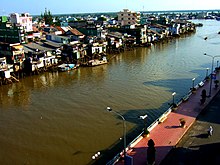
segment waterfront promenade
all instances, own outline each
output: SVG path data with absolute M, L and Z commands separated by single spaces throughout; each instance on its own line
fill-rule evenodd
M 202 165 L 219 165 L 220 163 L 220 153 L 219 149 L 220 145 L 220 113 L 219 109 L 220 105 L 220 92 L 218 92 L 217 96 L 213 99 L 212 103 L 197 117 L 196 121 L 187 132 L 174 149 L 171 150 L 171 151 L 162 162 L 161 165 L 175 165 L 180 164 L 185 165 L 189 165 L 189 164 L 193 165 L 197 164 Z M 207 131 L 210 125 L 211 126 L 212 126 L 214 131 L 212 136 L 208 137 Z
M 139 141 L 127 151 L 127 155 L 133 157 L 133 165 L 146 165 L 147 161 L 147 143 L 149 139 L 153 139 L 155 143 L 156 155 L 156 164 L 159 165 L 162 161 L 168 154 L 172 148 L 176 146 L 183 136 L 195 121 L 198 116 L 206 107 L 209 104 L 219 91 L 220 87 L 216 88 L 213 79 L 211 91 L 211 96 L 207 98 L 205 103 L 202 106 L 200 102 L 201 97 L 201 93 L 204 88 L 207 92 L 207 95 L 209 95 L 210 85 L 211 80 L 207 80 L 209 81 L 205 81 L 203 86 L 197 88 L 196 93 L 191 94 L 186 102 L 181 102 L 178 107 L 176 111 L 171 111 L 167 116 L 166 120 L 161 123 L 156 125 L 150 132 L 149 137 L 139 138 Z M 186 127 L 184 128 L 180 127 L 179 119 L 183 117 L 186 121 Z M 123 164 L 123 160 L 118 161 L 120 162 L 115 163 L 118 165 Z M 219 73 L 217 73 L 216 79 L 220 80 L 219 79 Z

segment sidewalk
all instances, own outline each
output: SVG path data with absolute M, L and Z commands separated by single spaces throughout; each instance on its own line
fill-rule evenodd
M 207 96 L 209 94 L 210 84 L 211 80 L 208 81 L 204 82 L 204 86 L 198 88 L 196 92 L 191 95 L 190 96 L 188 100 L 188 101 L 181 103 L 178 107 L 178 109 L 168 114 L 167 119 L 161 123 L 157 125 L 156 126 L 150 133 L 150 137 L 143 138 L 133 147 L 129 150 L 128 150 L 127 154 L 132 157 L 133 157 L 133 161 L 134 165 L 146 165 L 147 161 L 147 143 L 149 139 L 153 139 L 155 143 L 156 155 L 156 164 L 159 165 L 166 156 L 174 146 L 178 145 L 177 144 L 183 136 L 195 121 L 197 117 L 204 108 L 206 107 L 219 91 L 219 87 L 217 90 L 214 86 L 214 81 L 213 79 L 212 86 L 211 97 L 207 98 L 205 103 L 202 106 L 200 102 L 201 97 L 201 93 L 204 88 L 207 92 Z M 184 128 L 180 127 L 179 124 L 179 119 L 183 117 L 186 121 L 186 127 Z M 124 162 L 120 161 L 116 163 L 117 165 L 124 164 L 122 163 Z M 217 79 L 219 80 L 219 72 L 217 75 Z
M 220 93 L 218 93 L 216 97 L 213 99 L 212 103 L 208 105 L 206 109 L 199 115 L 194 123 L 180 141 L 171 151 L 165 158 L 161 163 L 161 165 L 175 165 L 179 164 L 186 165 L 190 164 L 193 165 L 195 164 L 200 165 L 219 165 L 220 163 L 220 150 L 219 152 L 220 144 L 220 113 L 219 109 L 220 105 Z M 207 131 L 210 125 L 211 126 L 212 126 L 214 131 L 212 136 L 208 138 L 208 134 Z

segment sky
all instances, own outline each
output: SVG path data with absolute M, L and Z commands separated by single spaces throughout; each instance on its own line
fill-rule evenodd
M 46 7 L 53 14 L 68 14 L 85 13 L 108 12 L 117 12 L 121 11 L 126 8 L 133 11 L 156 11 L 179 10 L 209 10 L 220 9 L 220 0 L 181 0 L 183 1 L 177 0 L 5 0 L 1 2 L 0 11 L 0 15 L 7 15 L 14 12 L 18 13 L 22 13 L 26 12 L 32 15 L 39 15 L 44 12 Z

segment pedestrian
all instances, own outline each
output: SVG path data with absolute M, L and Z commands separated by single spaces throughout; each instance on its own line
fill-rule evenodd
M 206 90 L 204 88 L 202 91 L 201 97 L 202 97 L 200 101 L 201 101 L 201 104 L 204 104 L 206 100 L 207 95 L 206 94 Z
M 208 137 L 213 135 L 213 129 L 211 125 L 208 130 Z
M 148 142 L 147 157 L 147 165 L 154 165 L 155 163 L 155 157 L 156 151 L 154 146 L 155 144 L 153 140 L 151 138 Z

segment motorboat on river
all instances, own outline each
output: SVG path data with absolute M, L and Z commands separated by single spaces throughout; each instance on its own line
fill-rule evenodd
M 69 71 L 77 68 L 77 65 L 73 64 L 62 64 L 58 66 L 58 71 L 64 72 L 65 71 Z

